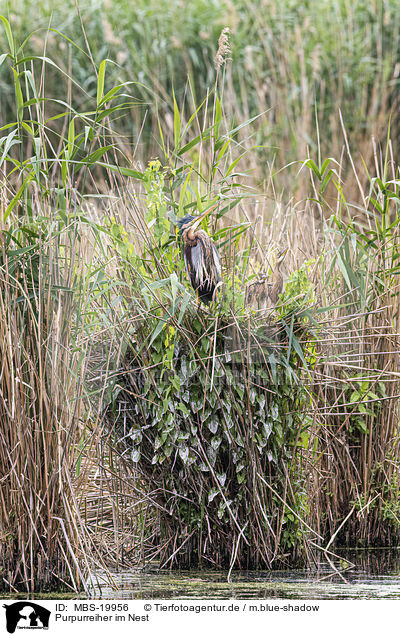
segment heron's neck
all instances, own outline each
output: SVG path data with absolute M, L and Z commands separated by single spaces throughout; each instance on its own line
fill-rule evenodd
M 193 241 L 194 241 L 196 237 L 195 238 L 195 233 L 192 227 L 190 227 L 187 231 L 187 236 L 188 240 Z

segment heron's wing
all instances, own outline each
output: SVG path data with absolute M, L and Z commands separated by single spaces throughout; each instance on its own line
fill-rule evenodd
M 184 257 L 187 273 L 195 289 L 199 286 L 203 284 L 204 278 L 204 262 L 202 246 L 200 242 L 195 245 L 185 245 Z
M 221 279 L 221 263 L 219 254 L 214 243 L 212 241 L 212 250 L 214 277 L 214 282 L 217 284 Z
M 216 248 L 213 242 L 207 234 L 200 230 L 196 236 L 196 242 L 186 245 L 184 251 L 184 257 L 187 272 L 193 287 L 198 293 L 200 299 L 207 304 L 213 300 L 215 291 L 221 280 L 221 265 L 219 256 Z
M 189 279 L 191 276 L 192 269 L 191 254 L 191 249 L 192 249 L 189 245 L 185 245 L 184 250 L 184 259 L 187 275 L 188 273 Z

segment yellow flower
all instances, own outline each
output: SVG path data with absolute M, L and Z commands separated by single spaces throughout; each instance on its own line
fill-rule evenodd
M 161 166 L 161 162 L 158 160 L 154 160 L 149 162 L 148 167 L 155 172 L 157 172 L 160 170 Z

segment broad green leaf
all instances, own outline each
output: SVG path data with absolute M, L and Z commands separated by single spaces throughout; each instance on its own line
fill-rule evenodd
M 111 149 L 113 148 L 112 144 L 107 146 L 103 147 L 97 149 L 92 153 L 88 156 L 85 162 L 88 165 L 92 165 L 98 161 L 101 157 Z M 108 164 L 104 164 L 105 167 L 108 167 Z
M 127 176 L 142 180 L 143 180 L 145 176 L 143 172 L 129 168 L 114 165 L 101 162 L 97 162 L 99 166 L 105 167 L 112 171 L 117 172 L 124 176 Z
M 18 129 L 13 129 L 15 130 L 11 131 L 7 137 L 3 138 L 0 140 L 0 144 L 5 138 L 5 142 L 2 156 L 0 160 L 0 168 L 7 156 L 9 149 L 14 145 L 19 144 L 22 142 L 18 139 L 14 139 L 15 137 L 18 133 Z
M 244 127 L 248 126 L 249 125 L 259 118 L 263 116 L 267 111 L 264 111 L 253 117 L 243 122 L 239 125 L 233 129 L 228 132 L 228 135 L 231 137 Z
M 110 115 L 114 112 L 118 111 L 119 112 L 124 108 L 121 104 L 120 106 L 115 106 L 107 109 L 101 110 L 98 114 L 95 119 L 96 124 L 97 123 L 101 122 L 104 118 Z
M 68 141 L 67 145 L 69 156 L 72 156 L 73 151 L 74 147 L 75 135 L 75 122 L 74 118 L 72 118 L 69 124 L 68 133 Z
M 304 164 L 314 172 L 318 179 L 319 180 L 321 180 L 321 174 L 316 164 L 313 159 L 309 159 L 305 161 Z
M 179 314 L 178 319 L 178 325 L 182 324 L 181 323 L 186 310 L 192 298 L 192 296 L 185 289 L 184 295 L 182 300 Z
M 106 103 L 117 97 L 117 93 L 121 90 L 122 87 L 124 87 L 124 84 L 119 84 L 108 91 L 102 98 L 98 106 L 102 106 Z
M 20 199 L 25 189 L 35 176 L 35 172 L 33 170 L 24 180 L 18 191 L 9 204 L 6 210 L 4 215 L 3 220 L 6 220 Z
M 106 59 L 101 62 L 98 75 L 97 82 L 97 107 L 99 108 L 101 100 L 102 100 L 104 92 L 105 71 L 106 67 L 107 60 Z
M 11 55 L 14 59 L 15 57 L 15 46 L 11 27 L 9 21 L 2 15 L 0 15 L 0 21 L 3 23 L 5 30 L 9 46 Z

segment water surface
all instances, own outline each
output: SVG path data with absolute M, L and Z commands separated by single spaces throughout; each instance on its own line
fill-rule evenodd
M 306 570 L 252 571 L 232 572 L 228 582 L 228 572 L 206 570 L 174 571 L 140 570 L 111 573 L 112 581 L 100 572 L 93 576 L 94 597 L 109 599 L 241 599 L 268 599 L 272 598 L 291 599 L 400 599 L 400 550 L 391 550 L 366 550 L 341 552 L 343 557 L 352 561 L 356 566 L 347 570 L 344 562 L 334 563 L 338 571 L 333 570 L 328 564 L 319 564 L 313 569 Z

